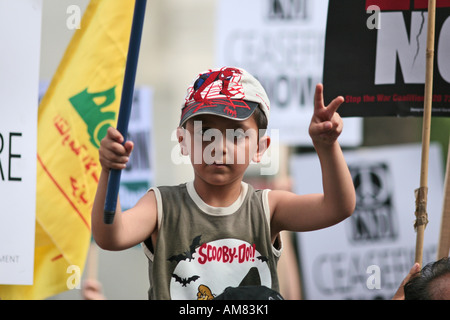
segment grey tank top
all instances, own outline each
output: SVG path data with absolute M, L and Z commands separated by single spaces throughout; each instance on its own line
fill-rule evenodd
M 158 234 L 156 248 L 152 247 L 150 238 L 143 242 L 144 250 L 149 260 L 150 299 L 191 299 L 204 300 L 211 299 L 223 292 L 226 287 L 234 287 L 246 285 L 263 285 L 279 292 L 279 286 L 276 268 L 281 249 L 277 249 L 271 244 L 270 223 L 270 216 L 268 202 L 268 190 L 254 190 L 252 186 L 242 182 L 241 195 L 231 206 L 224 208 L 212 207 L 203 202 L 196 192 L 192 182 L 174 186 L 164 186 L 150 189 L 155 192 L 158 210 Z

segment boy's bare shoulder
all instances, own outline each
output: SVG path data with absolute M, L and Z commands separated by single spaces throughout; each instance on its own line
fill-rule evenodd
M 285 190 L 270 190 L 268 194 L 269 200 L 269 204 L 275 206 L 281 202 L 285 201 L 286 200 L 296 200 L 298 201 L 307 195 L 299 195 L 293 192 Z
M 157 209 L 157 200 L 155 192 L 156 191 L 152 188 L 147 191 L 136 204 L 134 208 L 140 207 L 141 206 L 145 208 L 146 210 L 150 210 L 152 211 Z
M 297 201 L 301 201 L 301 196 L 298 195 L 290 191 L 282 190 L 270 190 L 268 194 L 268 200 L 270 209 L 271 217 L 273 217 L 275 213 L 281 211 L 279 210 L 284 210 L 284 208 L 291 206 L 288 204 L 292 203 L 292 207 L 296 205 Z

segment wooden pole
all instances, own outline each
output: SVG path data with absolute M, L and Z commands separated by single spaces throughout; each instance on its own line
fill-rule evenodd
M 446 175 L 444 183 L 443 209 L 442 213 L 440 234 L 438 250 L 437 260 L 449 256 L 450 246 L 450 138 L 449 140 L 449 146 L 447 158 L 446 171 Z
M 424 231 L 428 220 L 426 208 L 427 208 L 427 195 L 428 189 L 427 185 L 428 181 L 428 164 L 430 140 L 433 83 L 434 50 L 435 28 L 435 22 L 436 0 L 428 0 L 428 30 L 427 37 L 426 60 L 426 73 L 425 86 L 424 109 L 423 117 L 422 140 L 422 153 L 420 179 L 420 188 L 416 190 L 416 218 L 415 227 L 417 235 L 416 236 L 416 242 L 415 261 L 421 265 L 422 265 L 423 255 L 423 247 Z
M 88 279 L 97 280 L 98 266 L 98 250 L 96 244 L 93 242 L 91 242 L 88 255 L 86 271 L 86 278 Z

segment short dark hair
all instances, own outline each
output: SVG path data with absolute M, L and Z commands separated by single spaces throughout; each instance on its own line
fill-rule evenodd
M 438 300 L 439 298 L 433 290 L 433 283 L 442 277 L 450 273 L 450 258 L 446 257 L 434 262 L 428 264 L 419 272 L 410 279 L 404 286 L 405 300 Z
M 252 115 L 254 118 L 256 123 L 259 130 L 266 130 L 268 125 L 268 121 L 266 116 L 259 106 L 256 108 Z

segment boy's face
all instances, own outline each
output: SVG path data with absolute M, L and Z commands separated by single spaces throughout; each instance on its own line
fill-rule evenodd
M 240 121 L 233 120 L 215 115 L 199 115 L 187 121 L 186 125 L 186 129 L 181 136 L 182 129 L 180 129 L 178 138 L 180 142 L 183 155 L 189 155 L 194 169 L 195 176 L 200 178 L 212 184 L 222 184 L 237 179 L 242 179 L 245 172 L 251 161 L 259 162 L 262 155 L 269 145 L 270 139 L 266 136 L 258 139 L 258 127 L 253 117 Z

